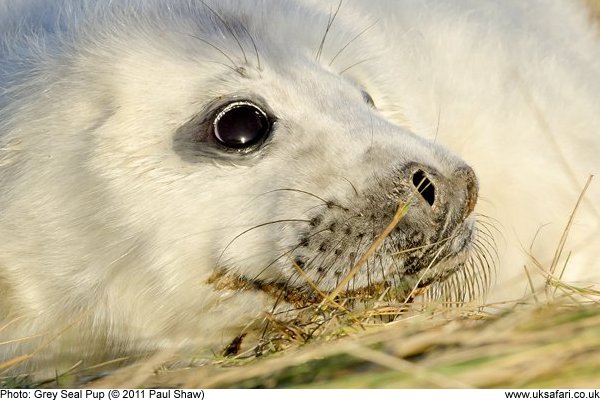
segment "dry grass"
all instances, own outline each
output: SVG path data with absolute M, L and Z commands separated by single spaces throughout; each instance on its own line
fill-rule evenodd
M 432 307 L 417 313 L 405 313 L 398 321 L 377 324 L 371 309 L 369 317 L 356 324 L 359 314 L 347 315 L 332 311 L 315 332 L 315 326 L 291 323 L 274 331 L 268 343 L 276 350 L 260 357 L 225 357 L 214 360 L 213 364 L 191 368 L 161 369 L 161 365 L 170 354 L 158 355 L 154 359 L 118 370 L 108 376 L 89 383 L 91 387 L 238 387 L 371 388 L 403 388 L 426 387 L 430 388 L 561 387 L 597 387 L 600 383 L 600 309 L 598 301 L 586 300 L 564 287 L 557 289 L 564 294 L 550 303 L 534 304 L 532 299 L 511 306 L 499 312 L 488 313 L 480 309 L 450 309 L 443 307 Z M 75 382 L 65 377 L 63 382 L 52 383 L 71 385 Z M 587 291 L 587 295 L 600 296 L 600 292 Z
M 583 387 L 598 387 L 600 383 L 600 309 L 598 301 L 586 300 L 562 287 L 558 290 L 564 294 L 550 303 L 534 304 L 532 299 L 511 306 L 499 312 L 488 313 L 480 309 L 449 309 L 442 307 L 433 307 L 420 313 L 404 314 L 397 322 L 375 323 L 373 318 L 361 327 L 354 321 L 358 314 L 332 317 L 310 338 L 305 334 L 315 327 L 291 324 L 280 330 L 275 329 L 269 343 L 278 351 L 268 351 L 261 357 L 224 357 L 215 359 L 212 364 L 199 367 L 166 369 L 161 366 L 172 354 L 158 354 L 149 360 L 117 370 L 88 384 L 89 387 L 149 387 L 256 388 L 289 387 L 312 388 L 472 388 Z M 81 376 L 65 375 L 40 387 L 82 386 Z M 3 383 L 11 387 L 36 386 L 17 381 Z M 600 296 L 599 292 L 588 291 L 587 295 Z

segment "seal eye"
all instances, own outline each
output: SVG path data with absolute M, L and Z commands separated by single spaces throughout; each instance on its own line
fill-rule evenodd
M 215 139 L 221 144 L 226 147 L 234 149 L 243 149 L 248 148 L 264 140 L 268 135 L 270 131 L 270 122 L 265 112 L 252 103 L 244 101 L 230 103 L 226 106 L 218 113 L 213 122 L 213 134 Z
M 361 92 L 363 99 L 368 105 L 374 108 L 375 108 L 374 100 L 373 99 L 369 93 L 363 89 Z

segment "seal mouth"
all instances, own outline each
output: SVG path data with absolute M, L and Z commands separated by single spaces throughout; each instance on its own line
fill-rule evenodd
M 410 268 L 414 273 L 408 275 L 419 275 L 421 282 L 420 286 L 426 286 L 438 281 L 442 281 L 448 278 L 452 274 L 458 271 L 468 261 L 473 250 L 472 246 L 475 241 L 475 236 L 476 230 L 474 226 L 474 221 L 467 221 L 462 225 L 450 236 L 441 240 L 428 251 L 419 259 L 414 262 L 418 265 L 414 268 Z
M 309 289 L 309 286 L 292 287 L 280 282 L 269 282 L 257 280 L 253 280 L 236 275 L 232 275 L 220 270 L 213 273 L 207 282 L 213 286 L 216 290 L 222 291 L 226 290 L 231 291 L 260 291 L 277 301 L 283 301 L 294 306 L 296 309 L 300 309 L 320 304 L 325 300 L 326 294 Z M 340 292 L 340 297 L 356 300 L 366 301 L 372 299 L 374 293 L 382 293 L 391 286 L 388 282 L 380 282 L 367 287 Z
M 258 279 L 252 279 L 218 270 L 211 275 L 207 282 L 219 291 L 259 291 L 266 294 L 277 302 L 283 301 L 299 309 L 321 304 L 327 299 L 341 299 L 366 303 L 387 292 L 393 298 L 395 303 L 401 302 L 407 304 L 425 292 L 429 286 L 445 281 L 451 275 L 462 269 L 469 259 L 471 241 L 467 239 L 473 235 L 472 229 L 435 250 L 431 252 L 435 255 L 417 260 L 419 265 L 414 267 L 414 273 L 406 274 L 401 281 L 392 278 L 371 282 L 367 285 L 353 288 L 347 287 L 342 290 L 323 291 L 298 269 L 306 281 L 299 285 L 290 285 L 289 282 L 265 281 Z

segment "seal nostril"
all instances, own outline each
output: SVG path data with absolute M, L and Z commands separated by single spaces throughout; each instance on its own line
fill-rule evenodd
M 413 184 L 417 189 L 420 194 L 429 205 L 433 206 L 435 199 L 435 188 L 432 181 L 430 181 L 422 170 L 417 170 L 413 175 L 412 180 Z

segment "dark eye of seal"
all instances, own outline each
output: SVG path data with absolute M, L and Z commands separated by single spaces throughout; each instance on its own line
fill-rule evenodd
M 224 107 L 216 116 L 213 122 L 213 126 L 212 133 L 217 142 L 226 147 L 233 149 L 245 149 L 264 141 L 270 133 L 271 125 L 267 114 L 260 108 L 251 102 L 243 101 L 231 103 Z

